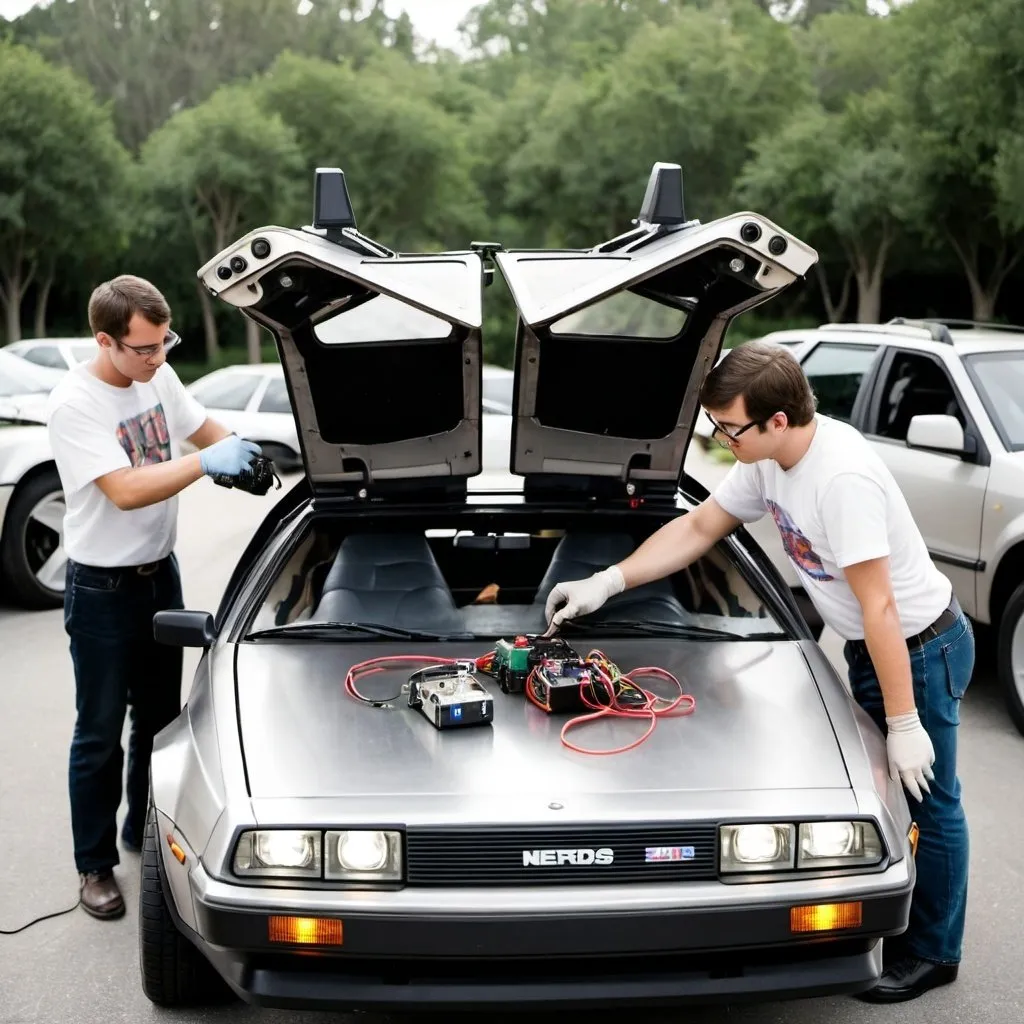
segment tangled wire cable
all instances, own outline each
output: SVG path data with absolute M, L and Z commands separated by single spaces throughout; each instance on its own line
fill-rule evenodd
M 659 667 L 643 666 L 624 673 L 599 650 L 591 650 L 583 660 L 590 669 L 590 681 L 580 683 L 579 698 L 591 710 L 568 720 L 561 728 L 560 741 L 570 750 L 587 755 L 606 755 L 624 752 L 639 746 L 652 734 L 660 717 L 690 715 L 695 709 L 695 697 L 684 692 L 681 683 L 673 674 Z M 345 691 L 357 701 L 376 708 L 386 707 L 402 695 L 404 687 L 384 698 L 370 697 L 361 692 L 357 683 L 370 676 L 394 669 L 415 669 L 432 665 L 449 665 L 454 669 L 461 659 L 447 658 L 428 655 L 395 655 L 375 658 L 353 665 L 345 676 Z M 603 750 L 591 749 L 577 745 L 566 738 L 571 729 L 608 717 L 648 720 L 648 727 L 640 737 L 625 745 Z M 678 694 L 671 698 L 662 697 L 641 685 L 638 680 L 645 677 L 667 680 L 676 686 Z M 528 700 L 546 713 L 550 711 L 536 697 L 537 672 L 543 669 L 543 663 L 533 667 L 526 681 L 525 693 Z M 478 671 L 491 675 L 496 651 L 492 650 L 473 660 Z

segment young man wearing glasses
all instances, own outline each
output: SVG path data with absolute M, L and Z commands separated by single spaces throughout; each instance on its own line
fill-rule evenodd
M 206 474 L 240 475 L 260 450 L 210 419 L 166 362 L 166 353 L 181 340 L 170 328 L 171 312 L 162 294 L 148 281 L 125 274 L 95 288 L 87 312 L 100 351 L 89 363 L 76 366 L 53 388 L 48 407 L 49 437 L 65 496 L 64 545 L 68 558 L 64 618 L 75 675 L 77 717 L 70 751 L 69 786 L 74 850 L 83 908 L 97 918 L 119 918 L 126 910 L 112 869 L 119 861 L 115 816 L 121 800 L 123 755 L 121 736 L 127 705 L 132 707 L 127 767 L 127 813 L 120 838 L 126 849 L 140 850 L 148 803 L 148 774 L 154 736 L 179 713 L 183 652 L 154 643 L 152 617 L 159 610 L 183 607 L 180 574 L 174 554 L 178 492 Z M 178 457 L 176 447 L 187 438 L 199 451 Z
M 783 347 L 753 342 L 732 350 L 707 376 L 699 398 L 714 426 L 714 438 L 734 453 L 736 462 L 714 493 L 692 512 L 667 523 L 626 559 L 585 579 L 558 584 L 552 591 L 545 608 L 550 632 L 565 620 L 595 611 L 615 594 L 683 570 L 738 526 L 770 514 L 821 618 L 842 637 L 853 696 L 885 734 L 891 779 L 900 780 L 915 802 L 914 816 L 920 830 L 916 860 L 917 876 L 908 929 L 898 944 L 887 940 L 883 975 L 877 986 L 859 997 L 872 1002 L 899 1002 L 955 980 L 961 955 L 968 875 L 968 831 L 956 768 L 958 708 L 972 675 L 975 654 L 973 632 L 953 593 L 950 581 L 935 568 L 905 499 L 885 464 L 853 426 L 816 413 L 814 394 L 798 361 Z

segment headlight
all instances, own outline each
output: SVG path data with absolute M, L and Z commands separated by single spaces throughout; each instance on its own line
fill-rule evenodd
M 235 850 L 234 873 L 244 876 L 294 878 L 321 878 L 321 833 L 317 831 L 295 830 L 261 830 L 245 832 L 241 835 Z
M 859 821 L 825 821 L 800 824 L 798 866 L 802 868 L 818 868 L 872 865 L 879 862 L 882 857 L 881 841 L 875 826 L 869 822 Z
M 348 830 L 344 831 L 329 831 L 325 834 L 326 864 L 325 878 L 347 881 L 372 881 L 383 882 L 400 881 L 403 875 L 401 836 L 400 832 L 373 830 Z
M 720 833 L 721 872 L 755 872 L 773 870 L 790 869 L 794 867 L 795 852 L 794 848 L 795 826 L 791 824 L 770 824 L 753 823 L 721 826 Z

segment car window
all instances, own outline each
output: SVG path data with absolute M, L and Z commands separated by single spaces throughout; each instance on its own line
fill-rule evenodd
M 511 415 L 512 410 L 514 377 L 510 376 L 484 377 L 482 383 L 483 412 L 492 413 Z
M 67 369 L 67 364 L 57 346 L 47 345 L 45 346 L 31 346 L 21 353 L 21 357 L 40 366 L 62 369 Z
M 208 409 L 244 410 L 251 398 L 260 379 L 253 373 L 229 373 L 196 382 L 190 390 L 199 403 Z
M 284 379 L 271 379 L 259 404 L 258 411 L 262 412 L 284 414 L 291 414 L 292 410 Z
M 802 364 L 818 401 L 818 411 L 828 416 L 847 422 L 851 421 L 854 404 L 862 382 L 877 352 L 877 346 L 850 345 L 824 342 L 817 345 Z
M 379 294 L 314 325 L 313 331 L 318 340 L 325 345 L 393 341 L 406 339 L 413 340 L 443 339 L 450 336 L 453 329 L 450 323 L 394 298 Z
M 49 387 L 46 382 L 39 379 L 40 372 L 19 357 L 0 351 L 0 396 L 20 395 L 34 393 L 42 393 L 48 391 Z
M 617 293 L 553 322 L 549 329 L 552 336 L 569 335 L 648 339 L 669 339 L 677 337 L 685 326 L 687 315 L 685 311 L 627 291 Z
M 965 365 L 976 386 L 980 397 L 995 427 L 1007 449 L 1015 451 L 1024 450 L 1024 351 L 978 353 L 965 357 Z
M 944 368 L 935 360 L 923 353 L 897 352 L 881 388 L 875 434 L 896 440 L 905 440 L 910 421 L 914 416 L 924 414 L 944 414 L 956 416 L 962 426 L 966 425 L 966 419 L 951 382 Z

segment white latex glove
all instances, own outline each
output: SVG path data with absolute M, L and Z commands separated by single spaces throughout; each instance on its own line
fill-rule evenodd
M 935 778 L 931 767 L 935 759 L 933 743 L 920 722 L 917 710 L 897 716 L 886 718 L 888 730 L 887 743 L 890 777 L 894 780 L 902 779 L 903 785 L 919 803 L 923 801 L 922 791 L 931 793 L 926 780 Z
M 583 580 L 569 581 L 558 584 L 552 589 L 546 602 L 545 615 L 549 625 L 546 635 L 550 635 L 563 621 L 591 613 L 599 608 L 608 600 L 625 589 L 625 582 L 619 569 L 614 565 Z

